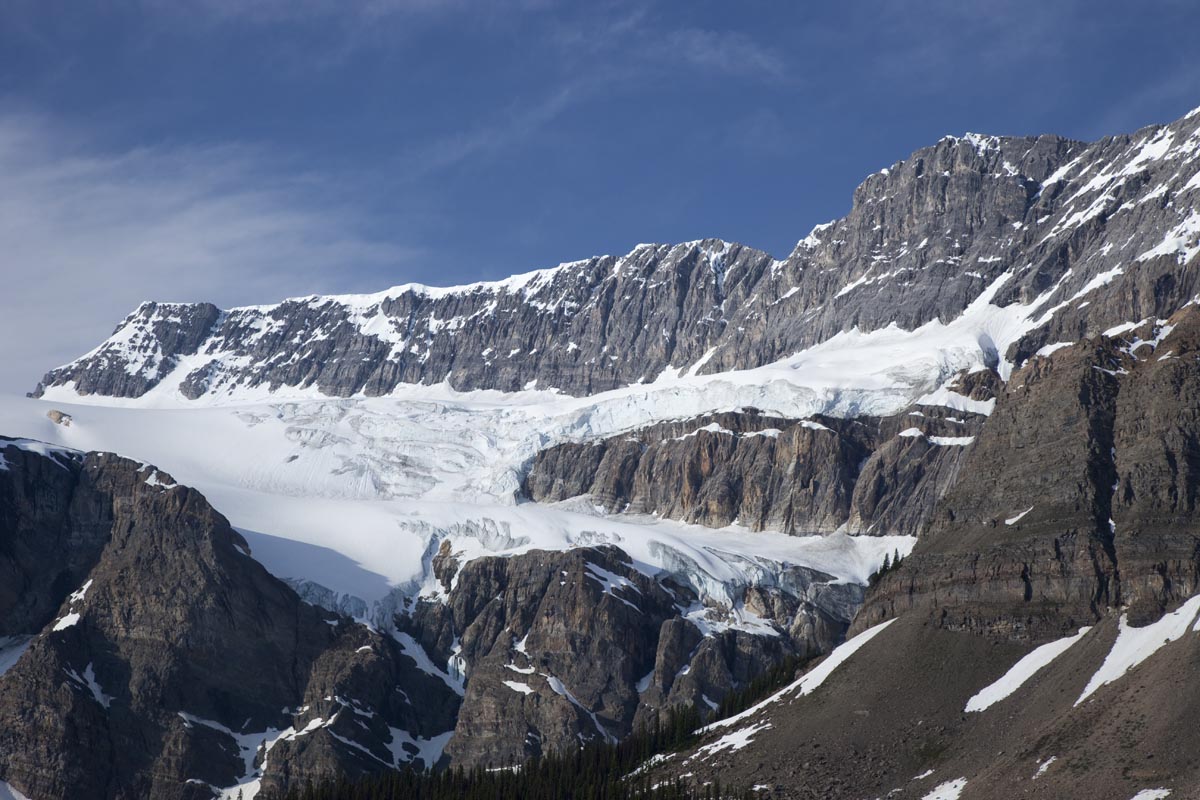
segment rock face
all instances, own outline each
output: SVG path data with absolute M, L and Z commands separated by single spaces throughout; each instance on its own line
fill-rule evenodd
M 1200 188 L 1200 113 L 1172 123 L 1088 144 L 1057 138 L 949 137 L 868 178 L 856 191 L 847 217 L 816 229 L 782 262 L 753 249 L 712 239 L 677 245 L 641 245 L 625 256 L 593 258 L 492 283 L 445 289 L 408 285 L 370 296 L 301 298 L 270 306 L 219 311 L 211 305 L 142 304 L 99 349 L 46 375 L 35 394 L 48 387 L 71 385 L 77 392 L 136 398 L 157 385 L 190 399 L 258 388 L 309 387 L 328 396 L 383 395 L 400 384 L 449 382 L 454 388 L 515 390 L 534 385 L 580 396 L 654 378 L 671 366 L 705 374 L 768 364 L 841 333 L 949 322 L 975 302 L 1028 305 L 1039 313 L 1006 354 L 1007 342 L 972 341 L 993 368 L 1005 355 L 1018 364 L 1047 343 L 1078 340 L 1127 321 L 1168 316 L 1200 291 L 1195 274 L 1178 268 L 1200 251 L 1200 219 L 1191 202 Z
M 929 612 L 943 626 L 1041 642 L 1104 616 L 1106 608 L 1126 606 L 1135 623 L 1152 620 L 1199 590 L 1197 554 L 1200 543 L 1189 521 L 1195 493 L 1193 474 L 1195 422 L 1192 399 L 1200 374 L 1195 366 L 1200 316 L 1192 306 L 1170 318 L 1134 328 L 1117 338 L 1099 337 L 1033 360 L 1013 375 L 960 472 L 960 479 L 946 495 L 910 558 L 883 582 L 855 623 L 857 629 L 913 608 Z
M 660 424 L 624 435 L 587 443 L 566 443 L 543 450 L 534 459 L 522 484 L 525 494 L 537 502 L 553 502 L 586 495 L 607 511 L 657 515 L 715 527 L 739 524 L 754 530 L 774 530 L 792 533 L 821 533 L 841 529 L 857 533 L 915 535 L 956 476 L 962 460 L 985 416 L 938 407 L 916 407 L 892 418 L 827 419 L 777 419 L 754 411 L 721 413 L 691 420 Z M 973 387 L 977 396 L 987 390 Z
M 871 589 L 851 631 L 850 656 L 835 651 L 827 664 L 765 706 L 717 728 L 694 750 L 675 756 L 658 769 L 665 777 L 690 773 L 697 782 L 718 778 L 727 785 L 762 785 L 772 797 L 813 798 L 960 796 L 964 798 L 1190 796 L 1200 775 L 1190 754 L 1196 745 L 1194 673 L 1200 642 L 1196 619 L 1200 606 L 1200 538 L 1193 521 L 1197 485 L 1195 396 L 1200 378 L 1200 312 L 1191 306 L 1171 318 L 1039 356 L 1015 372 L 912 555 Z
M 1042 640 L 1095 620 L 1116 597 L 1112 595 L 1116 567 L 1110 523 L 1112 489 L 1115 479 L 1112 432 L 1120 381 L 1117 374 L 1127 359 L 1110 341 L 1084 343 L 1035 360 L 1015 373 L 961 469 L 959 482 L 949 491 L 904 567 L 889 577 L 855 624 L 861 627 L 879 619 L 890 599 L 897 604 L 887 615 L 916 607 L 927 608 L 946 626 Z
M 703 608 L 691 591 L 668 578 L 651 578 L 637 570 L 619 547 L 605 546 L 558 552 L 537 551 L 509 558 L 489 557 L 458 564 L 448 547 L 439 553 L 434 566 L 447 591 L 444 600 L 422 600 L 396 623 L 438 662 L 461 664 L 465 672 L 465 698 L 446 752 L 455 764 L 499 766 L 518 763 L 533 755 L 565 751 L 587 740 L 616 741 L 669 707 L 693 704 L 707 712 L 731 689 L 742 686 L 786 655 L 816 656 L 840 641 L 861 598 L 861 586 L 833 583 L 830 576 L 794 567 L 783 586 L 748 588 L 732 609 Z
M 27 442 L 0 439 L 0 639 L 8 668 L 0 677 L 0 779 L 35 798 L 209 798 L 213 786 L 275 789 L 338 774 L 366 774 L 414 760 L 431 739 L 451 728 L 459 698 L 438 679 L 418 669 L 393 641 L 306 603 L 249 557 L 245 543 L 199 494 L 151 467 L 110 455 L 55 451 Z

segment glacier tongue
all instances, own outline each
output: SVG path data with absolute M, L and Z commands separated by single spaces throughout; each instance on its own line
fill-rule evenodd
M 45 418 L 46 403 L 22 399 L 0 400 L 0 429 L 84 450 L 113 451 L 167 467 L 179 482 L 200 489 L 245 535 L 256 558 L 314 602 L 382 625 L 411 598 L 442 592 L 432 574 L 431 560 L 444 540 L 461 559 L 608 544 L 619 547 L 647 574 L 666 572 L 694 588 L 704 602 L 719 606 L 752 627 L 760 624 L 735 608 L 743 588 L 750 585 L 787 586 L 789 568 L 803 565 L 842 582 L 863 583 L 887 554 L 912 548 L 910 537 L 790 536 L 730 528 L 717 530 L 665 520 L 603 516 L 585 502 L 548 506 L 516 502 L 521 464 L 549 442 L 601 435 L 699 409 L 696 398 L 685 392 L 644 390 L 638 398 L 593 398 L 594 402 L 543 393 L 459 395 L 423 387 L 426 397 L 296 401 L 178 409 L 71 406 L 72 426 L 57 426 Z

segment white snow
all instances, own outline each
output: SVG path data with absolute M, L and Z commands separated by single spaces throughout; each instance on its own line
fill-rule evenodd
M 88 579 L 80 588 L 68 596 L 68 602 L 71 604 L 81 601 L 85 598 L 88 590 L 93 583 L 93 579 Z
M 769 634 L 772 627 L 736 604 L 747 584 L 778 585 L 790 565 L 804 565 L 849 582 L 865 583 L 887 553 L 909 551 L 913 540 L 893 537 L 785 536 L 733 526 L 719 530 L 656 519 L 598 514 L 581 502 L 547 506 L 516 503 L 522 466 L 539 450 L 554 443 L 593 441 L 656 423 L 751 405 L 773 415 L 810 421 L 814 415 L 892 414 L 917 401 L 986 415 L 995 401 L 974 401 L 948 388 L 957 373 L 1002 362 L 1007 345 L 1028 329 L 1054 290 L 1026 305 L 995 306 L 991 302 L 1014 275 L 1008 271 L 991 283 L 957 320 L 932 322 L 910 331 L 893 325 L 868 333 L 853 329 L 771 365 L 713 375 L 682 375 L 671 369 L 657 380 L 577 399 L 552 390 L 455 392 L 448 384 L 398 387 L 390 397 L 337 399 L 315 396 L 316 388 L 246 388 L 189 402 L 177 390 L 183 375 L 200 365 L 183 359 L 176 371 L 144 397 L 134 400 L 78 395 L 71 386 L 52 388 L 43 402 L 17 398 L 0 400 L 0 431 L 80 449 L 118 452 L 169 471 L 181 484 L 196 487 L 243 533 L 255 558 L 280 577 L 311 580 L 340 596 L 364 600 L 371 622 L 387 622 L 399 596 L 441 596 L 445 590 L 431 575 L 430 560 L 445 540 L 461 561 L 492 554 L 507 555 L 609 543 L 629 553 L 635 569 L 654 577 L 665 571 L 696 590 L 701 604 L 688 615 L 714 631 L 724 618 L 741 628 Z M 550 272 L 468 289 L 524 292 L 549 280 Z M 384 295 L 342 299 L 363 309 L 365 324 L 377 325 L 374 307 Z M 44 416 L 49 402 L 74 417 L 71 427 L 55 425 Z M 969 437 L 943 437 L 934 444 L 964 445 Z M 636 606 L 636 596 L 621 590 L 616 596 Z M 263 330 L 277 323 L 263 315 Z M 433 296 L 441 290 L 412 289 Z
M 969 370 L 995 363 L 1009 345 L 1034 325 L 1036 313 L 1057 290 L 1056 286 L 1027 305 L 993 306 L 992 301 L 1013 275 L 1010 270 L 989 284 L 956 320 L 946 323 L 936 320 L 909 331 L 894 324 L 865 334 L 855 328 L 775 363 L 756 368 L 709 375 L 679 375 L 680 370 L 668 368 L 656 380 L 582 398 L 564 396 L 552 388 L 508 393 L 486 391 L 458 393 L 445 384 L 433 386 L 399 385 L 390 397 L 395 400 L 454 404 L 457 412 L 508 409 L 508 426 L 534 416 L 549 439 L 594 435 L 632 429 L 657 421 L 695 416 L 716 409 L 751 405 L 773 414 L 798 418 L 820 413 L 831 415 L 894 413 L 923 395 L 931 394 L 961 369 Z M 44 399 L 60 403 L 169 408 L 265 404 L 326 399 L 314 388 L 283 387 L 273 392 L 264 387 L 231 387 L 228 391 L 189 401 L 178 392 L 180 380 L 200 365 L 186 359 L 143 398 L 127 399 L 79 395 L 71 384 L 49 388 Z M 481 424 L 495 421 L 475 413 L 473 430 L 494 430 Z M 154 461 L 184 480 L 174 463 Z M 588 431 L 580 430 L 581 417 L 586 418 Z
M 922 800 L 958 800 L 962 791 L 967 784 L 966 778 L 960 778 L 940 784 L 922 798 Z
M 62 463 L 63 460 L 70 460 L 78 455 L 68 448 L 53 445 L 46 442 L 32 439 L 15 438 L 11 440 L 0 440 L 0 451 L 10 448 L 32 452 L 50 458 L 52 462 L 65 467 Z M 0 454 L 0 469 L 10 469 L 8 462 Z
M 1078 706 L 1102 686 L 1120 679 L 1130 670 L 1151 656 L 1165 645 L 1182 637 L 1196 619 L 1200 608 L 1200 594 L 1191 598 L 1176 610 L 1165 615 L 1157 621 L 1141 628 L 1134 628 L 1128 625 L 1126 614 L 1120 617 L 1118 636 L 1104 662 L 1090 680 L 1075 705 Z
M 446 745 L 453 734 L 453 730 L 428 738 L 414 737 L 409 733 L 400 729 L 389 727 L 392 738 L 389 747 L 396 765 L 406 764 L 416 760 L 422 761 L 426 767 L 433 767 L 441 757 Z M 416 749 L 416 755 L 409 752 L 405 745 Z
M 527 695 L 534 693 L 534 689 L 525 683 L 505 680 L 503 684 L 514 691 Z
M 438 668 L 430 658 L 421 644 L 414 639 L 410 634 L 398 631 L 393 633 L 393 636 L 400 645 L 404 654 L 412 659 L 420 670 L 443 681 L 449 688 L 461 696 L 465 692 L 463 681 L 454 677 L 446 670 Z
M 608 743 L 614 743 L 618 740 L 608 732 L 601 723 L 594 712 L 581 703 L 566 687 L 559 678 L 545 673 L 539 673 L 546 678 L 550 690 L 563 697 L 591 719 L 592 723 L 603 740 Z
M 164 488 L 174 488 L 177 484 L 164 481 L 159 478 L 159 472 L 156 470 L 152 470 L 150 476 L 145 481 L 146 485 Z
M 276 743 L 282 740 L 292 739 L 310 732 L 309 728 L 297 733 L 293 728 L 282 730 L 269 729 L 264 731 L 239 733 L 218 722 L 204 719 L 186 712 L 178 711 L 177 715 L 188 729 L 199 726 L 211 729 L 230 737 L 238 749 L 243 761 L 243 771 L 237 782 L 229 786 L 220 788 L 220 800 L 254 800 L 261 788 L 261 778 L 266 766 L 269 753 Z M 254 763 L 261 750 L 263 759 L 257 768 Z M 324 722 L 318 718 L 315 722 Z
M 837 647 L 814 668 L 794 682 L 761 702 L 733 716 L 712 723 L 699 729 L 701 733 L 732 725 L 749 718 L 768 706 L 792 695 L 801 696 L 808 695 L 817 689 L 837 668 L 843 664 L 856 652 L 896 620 L 893 618 L 864 631 Z
M 1175 255 L 1177 263 L 1183 265 L 1191 261 L 1200 251 L 1200 210 L 1192 210 L 1188 217 L 1184 218 L 1179 224 L 1168 232 L 1161 243 L 1137 256 L 1137 261 L 1143 261 L 1162 256 Z
M 915 402 L 922 405 L 940 406 L 956 410 L 988 416 L 994 411 L 995 400 L 976 400 L 956 392 L 946 387 L 942 387 L 935 391 L 918 398 Z
M 1140 791 L 1130 799 L 1132 800 L 1163 800 L 1168 797 L 1171 793 L 1170 789 L 1160 788 L 1146 789 Z
M 82 688 L 86 689 L 98 703 L 106 709 L 110 707 L 114 698 L 103 691 L 96 679 L 93 665 L 89 662 L 82 675 L 73 670 L 64 669 L 65 673 Z
M 1041 670 L 1083 637 L 1091 627 L 1083 627 L 1075 635 L 1054 641 L 1036 648 L 1016 662 L 1004 675 L 969 699 L 964 710 L 968 712 L 982 711 L 1010 696 Z
M 1057 342 L 1043 346 L 1035 353 L 1036 356 L 1047 357 L 1060 350 L 1074 345 L 1074 342 Z
M 1046 773 L 1053 763 L 1058 760 L 1057 756 L 1052 756 L 1044 761 L 1039 763 L 1038 768 L 1032 778 L 1035 780 Z
M 725 750 L 736 751 L 743 749 L 751 743 L 756 734 L 773 726 L 768 722 L 762 722 L 749 725 L 745 728 L 734 731 L 723 736 L 716 741 L 700 747 L 684 764 L 695 759 L 705 760 L 709 757 Z
M 584 566 L 588 577 L 594 579 L 601 585 L 603 593 L 610 595 L 614 597 L 635 610 L 640 610 L 634 603 L 615 593 L 616 589 L 630 590 L 637 594 L 642 594 L 637 586 L 626 578 L 603 568 L 593 563 L 589 562 Z
M 700 623 L 709 608 L 731 612 L 735 626 L 761 631 L 761 620 L 734 608 L 746 585 L 778 585 L 791 565 L 803 565 L 832 575 L 839 581 L 863 583 L 895 549 L 907 554 L 914 541 L 911 537 L 793 536 L 731 527 L 716 530 L 667 520 L 596 513 L 589 503 L 515 504 L 519 465 L 547 443 L 608 435 L 653 415 L 678 416 L 663 393 L 646 393 L 643 408 L 627 396 L 621 403 L 591 405 L 577 398 L 536 404 L 528 394 L 477 393 L 462 395 L 429 386 L 430 397 L 326 400 L 187 409 L 71 406 L 74 423 L 69 429 L 45 419 L 45 404 L 23 398 L 0 400 L 0 428 L 82 449 L 117 452 L 168 469 L 182 485 L 195 486 L 243 533 L 255 558 L 280 577 L 312 580 L 341 596 L 363 599 L 371 621 L 385 629 L 400 596 L 440 596 L 444 590 L 432 576 L 430 561 L 445 540 L 462 561 L 493 554 L 502 555 L 604 544 L 617 545 L 633 559 L 631 567 L 652 577 L 665 572 L 695 589 L 701 598 Z M 626 602 L 637 603 L 632 590 L 617 591 Z
M 52 631 L 60 631 L 71 627 L 78 623 L 81 617 L 79 613 L 75 612 L 71 612 L 56 621 L 52 628 Z
M 931 443 L 938 446 L 966 446 L 971 444 L 976 440 L 974 436 L 955 437 L 937 436 L 930 436 L 927 440 Z
M 1018 522 L 1033 510 L 1034 506 L 1030 506 L 1030 507 L 1005 520 L 1005 525 L 1011 526 Z

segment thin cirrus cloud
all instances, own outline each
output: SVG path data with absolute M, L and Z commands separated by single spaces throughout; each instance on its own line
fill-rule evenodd
M 667 45 L 663 52 L 672 53 L 684 63 L 723 74 L 750 77 L 782 79 L 787 73 L 786 61 L 778 52 L 764 46 L 748 35 L 734 31 L 716 31 L 690 28 L 673 31 L 666 35 Z
M 219 304 L 278 301 L 280 292 L 368 289 L 369 276 L 396 271 L 419 251 L 374 239 L 356 230 L 356 213 L 328 202 L 328 178 L 289 170 L 247 147 L 149 148 L 116 153 L 88 152 L 50 119 L 0 114 L 0 230 L 5 313 L 0 316 L 0 341 L 22 343 L 8 349 L 0 365 L 0 392 L 28 391 L 46 369 L 79 355 L 80 342 L 97 342 L 111 332 L 114 324 L 142 300 L 210 300 Z

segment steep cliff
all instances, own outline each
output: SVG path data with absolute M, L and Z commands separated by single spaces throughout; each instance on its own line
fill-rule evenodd
M 756 531 L 771 530 L 799 534 L 826 533 L 840 529 L 858 533 L 915 535 L 957 475 L 960 463 L 986 416 L 923 405 L 889 418 L 862 417 L 848 420 L 825 417 L 798 420 L 767 416 L 755 410 L 720 413 L 685 421 L 663 423 L 615 437 L 583 443 L 564 443 L 538 452 L 523 479 L 524 494 L 537 502 L 556 502 L 585 495 L 606 511 L 658 515 L 714 527 L 740 525 Z
M 252 559 L 243 539 L 196 493 L 155 468 L 107 454 L 82 454 L 19 440 L 0 439 L 0 617 L 5 669 L 0 677 L 0 779 L 35 798 L 209 798 L 215 787 L 246 792 L 335 775 L 368 773 L 425 758 L 435 760 L 457 711 L 458 697 L 408 658 L 394 642 L 358 624 L 306 604 Z

